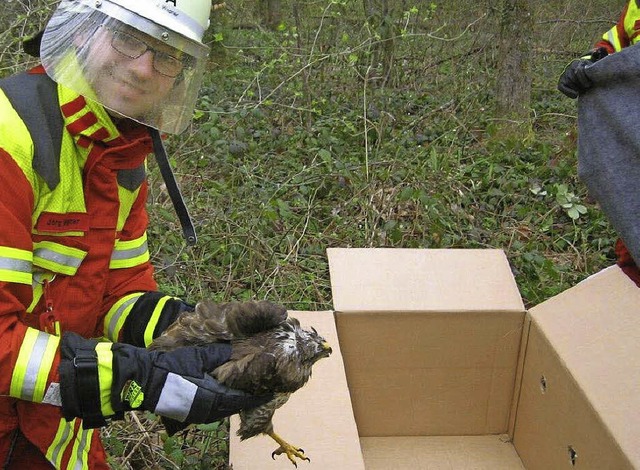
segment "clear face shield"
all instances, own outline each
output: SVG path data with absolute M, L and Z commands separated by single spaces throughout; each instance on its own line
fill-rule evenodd
M 164 132 L 176 134 L 182 132 L 191 121 L 196 100 L 201 84 L 209 48 L 194 39 L 190 39 L 108 0 L 63 0 L 45 28 L 40 51 L 42 63 L 49 76 L 62 85 L 101 104 L 117 117 L 126 117 Z

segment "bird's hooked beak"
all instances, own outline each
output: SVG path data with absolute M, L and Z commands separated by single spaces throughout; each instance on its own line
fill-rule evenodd
M 324 341 L 321 345 L 322 349 L 321 351 L 322 353 L 322 357 L 329 357 L 332 352 L 332 348 L 330 346 L 328 342 Z

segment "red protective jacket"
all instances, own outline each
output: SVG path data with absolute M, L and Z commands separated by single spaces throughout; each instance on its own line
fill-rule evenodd
M 145 161 L 153 146 L 146 127 L 127 120 L 116 124 L 100 105 L 51 82 L 43 93 L 56 94 L 63 123 L 59 160 L 34 153 L 33 138 L 41 129 L 29 129 L 8 98 L 0 90 L 0 217 L 3 221 L 0 240 L 0 465 L 4 464 L 13 442 L 19 436 L 11 458 L 12 468 L 107 468 L 98 430 L 83 429 L 81 420 L 66 421 L 61 417 L 58 391 L 59 337 L 60 331 L 73 331 L 85 337 L 105 337 L 112 341 L 124 341 L 144 347 L 174 319 L 184 303 L 157 292 L 146 241 L 147 215 L 145 209 L 147 185 L 144 175 Z M 39 97 L 35 94 L 26 98 L 35 107 L 42 106 Z M 36 68 L 30 74 L 43 74 L 42 68 Z
M 596 48 L 602 47 L 606 48 L 609 53 L 613 53 L 619 51 L 624 48 L 634 44 L 640 40 L 640 9 L 637 0 L 630 0 L 623 9 L 617 23 L 611 29 L 604 33 L 600 41 L 595 44 Z

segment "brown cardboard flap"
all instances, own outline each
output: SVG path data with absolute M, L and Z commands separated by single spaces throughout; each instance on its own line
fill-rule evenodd
M 334 310 L 343 312 L 384 311 L 388 312 L 427 311 L 524 311 L 524 306 L 504 252 L 493 249 L 389 249 L 381 248 L 359 249 L 329 248 L 327 252 L 329 261 Z
M 506 436 L 490 435 L 486 436 L 398 437 L 376 437 L 362 438 L 362 446 L 367 470 L 412 470 L 421 469 L 454 470 L 468 469 L 481 470 L 523 470 L 524 468 L 513 446 L 508 440 Z
M 507 431 L 524 314 L 451 312 L 447 313 L 413 313 L 367 314 L 366 313 L 336 314 L 339 335 L 356 419 L 361 436 L 395 436 L 477 434 L 503 433 Z
M 571 458 L 576 468 L 593 469 L 615 469 L 640 468 L 640 297 L 640 290 L 615 266 L 605 270 L 551 299 L 531 309 L 532 325 L 525 358 L 523 379 L 515 426 L 514 443 L 528 469 L 571 468 Z
M 356 419 L 361 436 L 393 436 L 493 434 L 507 432 L 524 316 L 524 307 L 505 255 L 501 250 L 359 249 L 335 249 L 328 249 L 329 262 L 337 325 Z
M 333 353 L 329 358 L 323 359 L 314 366 L 312 378 L 305 386 L 292 395 L 289 401 L 276 412 L 273 420 L 275 432 L 290 443 L 304 449 L 311 462 L 300 462 L 297 468 L 311 469 L 345 469 L 364 470 L 364 464 L 360 448 L 358 434 L 354 418 L 336 331 L 333 312 L 290 312 L 291 316 L 298 318 L 303 326 L 312 326 L 332 345 Z M 278 446 L 270 437 L 262 435 L 241 442 L 236 434 L 239 424 L 239 418 L 235 416 L 231 419 L 230 442 L 230 462 L 234 470 L 261 470 L 294 468 L 285 455 L 278 456 L 273 461 L 270 454 Z

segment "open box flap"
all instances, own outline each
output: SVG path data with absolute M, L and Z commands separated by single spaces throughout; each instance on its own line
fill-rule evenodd
M 443 311 L 507 311 L 524 312 L 524 306 L 504 252 L 496 249 L 403 249 L 369 248 L 356 249 L 330 248 L 327 252 L 329 263 L 334 310 L 341 312 L 365 312 L 384 311 L 388 312 Z
M 526 466 L 532 470 L 570 466 L 598 469 L 602 468 L 623 469 L 640 468 L 640 376 L 640 291 L 616 265 L 602 271 L 530 310 L 531 326 L 526 351 L 514 433 L 514 443 Z

